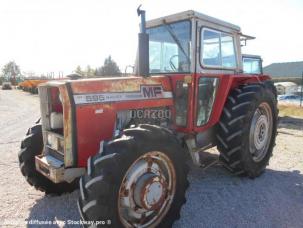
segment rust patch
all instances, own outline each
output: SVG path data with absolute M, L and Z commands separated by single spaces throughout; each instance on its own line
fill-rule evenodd
M 70 100 L 65 86 L 60 86 L 59 89 L 61 96 L 62 100 L 63 112 L 63 121 L 64 130 L 63 128 L 64 134 L 64 163 L 66 167 L 71 166 L 73 165 L 72 146 L 72 118 L 71 113 Z
M 130 92 L 139 91 L 141 85 L 151 84 L 149 85 L 161 84 L 164 90 L 171 91 L 171 86 L 168 78 L 164 76 L 157 76 L 155 77 L 144 78 L 142 77 L 128 77 L 110 78 L 90 79 L 75 81 L 71 82 L 72 88 L 73 88 L 73 92 L 77 94 L 86 93 L 109 92 Z

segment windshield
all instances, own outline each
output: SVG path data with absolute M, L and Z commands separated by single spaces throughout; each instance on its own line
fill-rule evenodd
M 156 27 L 147 29 L 147 33 L 149 34 L 149 59 L 150 73 L 165 73 L 178 72 L 182 73 L 186 72 L 190 72 L 190 63 L 191 65 L 190 56 L 191 39 L 190 28 L 190 21 L 175 22 L 177 23 L 166 24 Z

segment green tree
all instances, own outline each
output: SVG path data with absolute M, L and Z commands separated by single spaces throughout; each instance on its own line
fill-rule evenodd
M 109 57 L 105 59 L 104 64 L 102 67 L 96 69 L 96 75 L 99 76 L 120 76 L 121 74 L 121 72 L 116 62 L 109 56 Z
M 3 76 L 9 79 L 12 78 L 16 77 L 16 76 L 20 75 L 20 67 L 14 62 L 16 61 L 11 61 L 4 65 L 4 67 L 2 69 Z
M 79 64 L 76 68 L 75 73 L 80 75 L 83 76 L 84 76 L 84 72 L 82 70 L 80 65 Z
M 85 72 L 85 76 L 88 77 L 94 77 L 95 75 L 95 70 L 93 68 L 92 69 L 90 65 L 87 65 Z
M 5 80 L 3 76 L 0 76 L 0 85 L 2 85 L 2 84 Z

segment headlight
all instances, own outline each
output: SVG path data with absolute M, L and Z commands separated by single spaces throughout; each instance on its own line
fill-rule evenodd
M 52 129 L 62 129 L 63 127 L 63 115 L 62 113 L 52 112 L 50 116 L 50 124 Z

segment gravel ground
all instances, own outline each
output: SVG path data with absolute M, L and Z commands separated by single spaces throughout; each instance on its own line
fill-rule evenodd
M 198 168 L 192 168 L 189 176 L 190 186 L 187 192 L 187 202 L 182 208 L 180 220 L 175 223 L 173 227 L 303 227 L 303 120 L 297 118 L 284 118 L 279 126 L 279 132 L 274 154 L 266 171 L 262 176 L 254 180 L 245 178 L 234 177 L 221 166 L 217 165 L 205 170 Z M 58 221 L 59 225 L 52 225 L 52 227 L 78 227 L 74 225 L 62 225 L 62 221 L 79 220 L 79 216 L 76 205 L 76 201 L 79 191 L 57 197 L 49 197 L 29 186 L 19 171 L 17 156 L 21 140 L 27 130 L 39 117 L 39 103 L 38 96 L 15 90 L 9 91 L 0 91 L 0 206 L 0 227 L 25 227 L 25 220 L 35 222 L 35 220 L 46 221 Z M 31 227 L 39 227 L 36 225 L 27 225 Z M 210 151 L 216 153 L 215 149 Z

